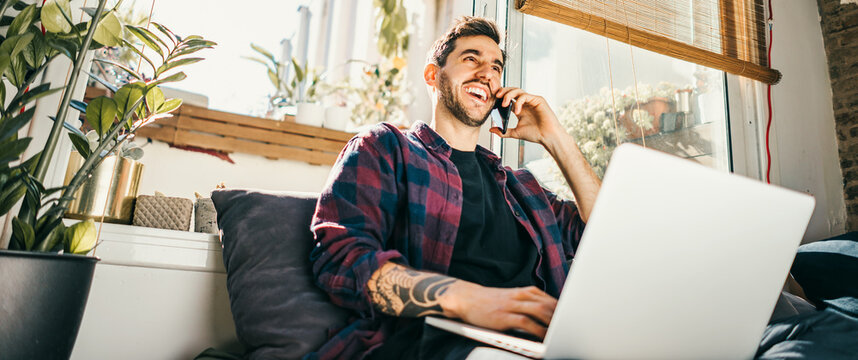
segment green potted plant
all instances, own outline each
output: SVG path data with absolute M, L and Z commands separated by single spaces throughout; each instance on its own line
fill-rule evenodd
M 124 224 L 131 224 L 134 203 L 137 196 L 139 185 L 145 165 L 139 161 L 143 155 L 143 149 L 135 142 L 124 141 L 113 153 L 105 154 L 101 165 L 96 168 L 78 189 L 68 207 L 65 217 L 83 220 L 92 219 L 96 221 Z M 73 151 L 70 155 L 65 177 L 65 184 L 69 183 L 86 159 L 77 151 Z M 86 134 L 90 151 L 94 151 L 99 146 L 99 135 L 94 129 Z M 118 142 L 125 139 L 115 139 L 110 141 Z
M 12 234 L 8 250 L 0 250 L 0 347 L 3 358 L 69 358 L 75 340 L 92 280 L 96 258 L 84 255 L 96 244 L 95 226 L 91 220 L 65 227 L 62 219 L 79 186 L 104 159 L 104 155 L 114 152 L 140 128 L 166 116 L 181 105 L 180 99 L 165 99 L 157 85 L 184 79 L 185 75 L 176 68 L 203 60 L 187 56 L 216 44 L 198 36 L 178 37 L 165 27 L 154 23 L 155 32 L 139 27 L 121 25 L 113 9 L 105 10 L 106 0 L 99 0 L 97 8 L 84 8 L 91 20 L 78 23 L 71 21 L 69 0 L 48 0 L 44 3 L 28 4 L 14 0 L 4 0 L 0 5 L 0 14 L 11 21 L 0 45 L 0 71 L 3 80 L 14 86 L 10 90 L 0 83 L 0 105 L 0 215 L 7 215 L 18 202 L 22 201 L 18 214 L 12 218 Z M 152 70 L 151 78 L 117 63 L 137 80 L 116 89 L 113 97 L 99 97 L 85 105 L 86 121 L 98 134 L 98 146 L 92 152 L 84 134 L 75 126 L 65 122 L 88 50 L 110 46 L 129 46 L 119 35 L 127 29 L 158 56 L 154 61 L 135 48 L 141 58 Z M 34 120 L 34 108 L 26 108 L 35 100 L 60 91 L 64 93 L 44 149 L 31 158 L 21 159 L 32 138 L 18 136 L 18 130 Z M 64 132 L 85 160 L 67 186 L 47 188 L 42 183 L 58 142 Z M 61 55 L 72 59 L 73 66 L 68 78 L 62 85 L 53 87 L 50 83 L 34 84 L 50 62 Z
M 271 52 L 258 45 L 251 43 L 251 48 L 264 58 L 252 57 L 244 57 L 247 59 L 265 65 L 270 82 L 275 88 L 275 93 L 269 97 L 269 107 L 277 120 L 282 120 L 282 116 L 289 111 L 282 111 L 292 107 L 292 114 L 296 115 L 296 122 L 316 126 L 321 126 L 324 119 L 324 109 L 320 103 L 323 87 L 323 74 L 307 65 L 301 66 L 296 59 L 292 58 L 287 62 L 282 59 L 278 60 Z
M 398 57 L 391 59 L 386 59 L 376 65 L 364 61 L 354 60 L 351 62 L 362 63 L 364 66 L 362 75 L 353 82 L 344 81 L 339 87 L 344 89 L 349 98 L 349 102 L 352 106 L 352 113 L 351 120 L 357 125 L 370 125 L 382 122 L 389 122 L 407 127 L 406 111 L 407 104 L 411 102 L 412 98 L 407 86 L 404 69 L 406 64 L 405 59 Z

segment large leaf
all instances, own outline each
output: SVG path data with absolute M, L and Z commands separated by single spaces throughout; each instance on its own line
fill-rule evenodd
M 73 109 L 77 110 L 82 113 L 86 112 L 87 103 L 80 101 L 72 99 L 71 101 L 70 99 L 70 105 Z
M 50 49 L 43 35 L 38 31 L 34 31 L 32 40 L 25 48 L 22 52 L 24 58 L 26 62 L 31 68 L 36 69 L 40 67 L 45 61 L 45 57 Z
M 162 79 L 160 79 L 154 82 L 147 85 L 147 86 L 152 87 L 156 86 L 160 84 L 171 82 L 176 82 L 184 80 L 188 76 L 183 72 L 179 72 L 175 74 L 174 74 Z
M 177 109 L 182 105 L 183 101 L 182 99 L 178 98 L 174 98 L 168 100 L 164 102 L 163 106 L 159 109 L 158 113 L 168 113 L 173 111 Z
M 178 44 L 177 39 L 178 41 L 177 36 L 173 32 L 163 25 L 152 21 L 151 25 L 152 25 L 162 33 L 176 45 Z
M 162 48 L 166 51 L 170 49 L 171 47 L 165 42 L 156 34 L 152 32 L 146 28 L 141 27 L 137 27 L 137 31 L 138 30 L 142 33 L 150 38 L 160 44 Z
M 122 39 L 122 25 L 119 20 L 114 11 L 110 11 L 102 17 L 96 28 L 93 39 L 99 43 L 109 47 L 121 45 Z
M 42 152 L 40 151 L 32 156 L 31 158 L 24 161 L 20 164 L 15 167 L 16 168 L 31 174 L 35 172 L 35 169 L 40 158 Z
M 115 93 L 119 90 L 118 89 L 117 87 L 111 83 L 93 74 L 85 71 L 85 73 L 98 82 L 102 85 L 104 86 L 112 92 Z M 94 60 L 99 61 L 99 58 Z
M 71 14 L 71 9 L 68 0 L 47 0 L 43 6 L 41 12 L 41 22 L 47 32 L 67 34 L 72 30 L 72 26 L 66 18 Z
M 4 142 L 8 139 L 15 135 L 19 130 L 31 120 L 33 116 L 35 111 L 35 107 L 34 107 L 10 119 L 4 120 L 0 126 L 0 142 Z
M 267 74 L 270 81 L 273 84 L 276 89 L 281 90 L 282 86 L 281 85 L 281 80 L 278 74 L 273 71 L 274 70 L 268 69 Z
M 73 125 L 67 122 L 63 122 L 63 127 L 70 132 L 74 133 L 82 137 L 85 137 L 85 134 L 79 129 Z M 57 119 L 53 116 L 48 116 L 50 120 L 55 121 Z M 81 112 L 85 114 L 85 110 Z
M 73 254 L 85 255 L 87 253 L 95 246 L 97 238 L 96 228 L 93 220 L 88 220 L 79 222 L 67 228 L 65 232 L 65 241 L 66 251 Z
M 6 70 L 4 74 L 9 82 L 17 88 L 21 87 L 26 80 L 25 78 L 27 70 L 27 66 L 25 61 L 22 56 L 18 55 L 11 58 L 10 65 Z
M 139 39 L 143 44 L 156 52 L 161 58 L 163 61 L 165 58 L 164 50 L 159 46 L 157 42 L 163 42 L 159 40 L 157 40 L 148 35 L 152 33 L 146 30 L 139 27 L 129 25 L 126 28 L 129 32 Z
M 179 48 L 194 47 L 200 46 L 201 47 L 212 47 L 217 45 L 217 43 L 213 41 L 203 39 L 199 37 L 194 38 L 189 38 L 184 41 L 180 43 Z M 273 55 L 272 58 L 273 60 Z
M 20 34 L 26 31 L 36 18 L 38 14 L 38 9 L 36 3 L 28 6 L 23 10 L 15 16 L 7 31 L 6 36 L 11 36 Z
M 86 159 L 91 155 L 91 150 L 89 146 L 89 143 L 86 137 L 69 131 L 68 135 L 74 147 L 83 158 Z
M 29 32 L 25 33 L 8 37 L 7 39 L 0 44 L 0 53 L 8 55 L 13 58 L 23 51 L 33 38 L 33 33 Z
M 61 242 L 64 238 L 66 228 L 62 221 L 62 217 L 57 217 L 49 222 L 39 220 L 40 226 L 37 226 L 36 239 L 40 240 L 37 244 L 35 250 L 44 252 L 53 251 L 57 244 Z M 54 217 L 43 216 L 43 219 L 50 218 Z
M 182 39 L 181 38 L 181 42 L 185 42 L 191 40 L 196 40 L 203 39 L 203 37 L 198 35 L 189 35 Z
M 27 189 L 19 211 L 18 217 L 22 219 L 22 221 L 28 224 L 36 224 L 36 214 L 40 207 L 40 202 L 41 196 L 40 189 L 43 188 L 40 183 L 33 178 L 27 173 L 24 179 L 24 183 Z
M 146 105 L 150 112 L 155 113 L 160 113 L 159 109 L 164 105 L 165 99 L 164 95 L 161 89 L 157 87 L 152 88 L 146 93 L 145 98 Z
M 113 98 L 116 103 L 118 112 L 121 118 L 125 118 L 125 115 L 136 110 L 137 109 L 132 107 L 135 105 L 140 98 L 144 96 L 145 86 L 143 83 L 135 82 L 123 86 L 115 93 Z
M 47 36 L 46 41 L 49 46 L 55 50 L 60 52 L 71 60 L 74 61 L 78 50 L 78 46 L 76 42 L 66 39 L 64 39 L 52 36 Z
M 105 96 L 99 96 L 91 101 L 87 106 L 86 119 L 92 128 L 102 137 L 110 130 L 117 115 L 117 105 L 114 100 Z
M 137 49 L 135 45 L 130 43 L 127 41 L 123 40 L 123 45 L 124 49 L 128 49 L 132 51 L 144 60 L 152 67 L 153 71 L 157 68 L 154 64 L 141 50 Z
M 252 49 L 264 56 L 271 61 L 272 64 L 277 64 L 278 62 L 272 53 L 268 51 L 260 46 L 253 43 L 250 44 L 250 45 Z
M 182 56 L 188 55 L 204 49 L 208 49 L 212 46 L 206 46 L 200 45 L 198 46 L 186 47 L 176 50 L 165 60 L 168 61 L 178 58 Z M 270 64 L 264 62 L 266 66 L 270 66 Z
M 0 192 L 0 215 L 5 215 L 17 204 L 24 195 L 26 191 L 26 187 L 23 182 L 23 174 L 13 178 L 5 183 L 4 186 Z
M 33 138 L 25 137 L 27 138 L 18 139 L 6 142 L 0 145 L 0 167 L 8 166 L 8 163 L 14 161 L 18 160 L 23 152 L 25 151 L 32 139 Z
M 297 60 L 293 57 L 291 63 L 292 61 L 293 68 L 295 71 L 295 78 L 300 84 L 300 82 L 304 81 L 305 76 L 305 72 L 303 68 L 299 65 Z
M 158 68 L 155 73 L 156 78 L 161 74 L 169 70 L 179 66 L 189 65 L 201 61 L 205 58 L 186 58 L 182 59 L 165 63 Z
M 21 220 L 17 216 L 12 219 L 13 234 L 12 232 L 12 242 L 16 244 L 17 249 L 28 251 L 32 249 L 35 241 L 35 234 L 32 226 Z
M 15 107 L 10 107 L 10 109 L 19 109 L 31 102 L 41 98 L 64 90 L 64 88 L 62 87 L 50 89 L 50 83 L 45 83 L 31 89 L 25 93 L 17 100 L 13 99 L 14 103 L 9 105 Z

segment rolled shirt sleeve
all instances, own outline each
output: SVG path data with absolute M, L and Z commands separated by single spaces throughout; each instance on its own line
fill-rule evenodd
M 317 285 L 329 295 L 333 303 L 373 317 L 374 312 L 366 287 L 367 282 L 375 271 L 388 261 L 398 259 L 400 263 L 405 261 L 401 253 L 397 251 L 384 249 L 385 242 L 391 234 L 399 204 L 397 177 L 402 175 L 397 173 L 397 137 L 385 132 L 383 127 L 377 127 L 369 133 L 357 136 L 350 141 L 340 154 L 336 163 L 333 167 L 327 185 L 320 195 L 311 225 L 316 243 L 310 255 L 313 271 Z

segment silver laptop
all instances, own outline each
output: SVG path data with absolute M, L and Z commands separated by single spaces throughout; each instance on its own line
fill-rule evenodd
M 815 203 L 811 196 L 708 168 L 686 160 L 635 145 L 623 144 L 615 151 L 543 343 L 527 340 L 445 319 L 426 318 L 427 324 L 534 358 L 638 359 L 748 359 L 753 357 L 807 226 Z

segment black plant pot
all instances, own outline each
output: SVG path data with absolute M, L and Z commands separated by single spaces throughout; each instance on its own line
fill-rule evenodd
M 70 357 L 83 315 L 95 268 L 98 258 L 87 256 L 0 250 L 0 359 L 66 359 Z

